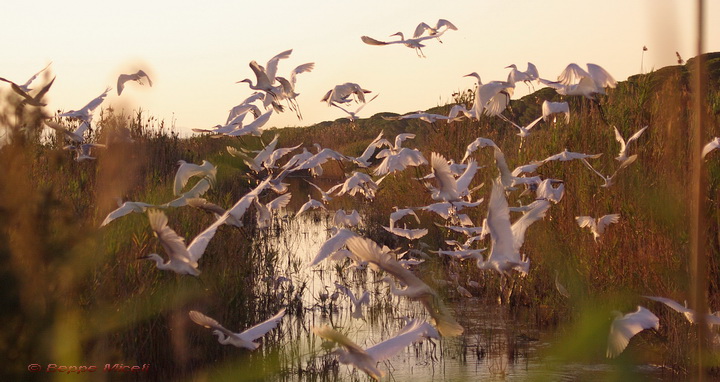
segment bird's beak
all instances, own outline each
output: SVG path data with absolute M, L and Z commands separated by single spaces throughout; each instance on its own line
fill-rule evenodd
M 511 66 L 507 66 L 504 68 L 510 68 L 513 66 L 509 65 Z
M 141 256 L 143 257 L 139 257 L 135 260 L 141 260 L 148 259 L 151 257 L 149 256 Z

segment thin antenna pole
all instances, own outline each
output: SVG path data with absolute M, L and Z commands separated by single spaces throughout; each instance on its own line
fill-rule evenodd
M 693 70 L 694 76 L 692 80 L 693 107 L 692 132 L 692 140 L 690 145 L 692 166 L 691 185 L 691 236 L 690 240 L 691 252 L 691 301 L 693 309 L 700 314 L 696 316 L 699 320 L 695 326 L 697 339 L 696 349 L 697 353 L 697 381 L 703 381 L 706 377 L 706 371 L 705 358 L 708 341 L 707 340 L 708 332 L 704 312 L 707 312 L 707 299 L 708 279 L 706 249 L 707 240 L 705 219 L 706 203 L 706 170 L 701 156 L 702 144 L 704 137 L 705 115 L 706 79 L 705 60 L 703 56 L 704 14 L 704 7 L 703 0 L 697 0 L 697 54 Z

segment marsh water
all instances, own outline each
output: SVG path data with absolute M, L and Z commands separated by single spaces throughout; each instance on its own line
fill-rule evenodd
M 259 296 L 282 299 L 297 310 L 286 317 L 281 328 L 283 339 L 277 342 L 269 342 L 267 346 L 275 346 L 282 370 L 273 380 L 291 381 L 312 380 L 370 380 L 368 376 L 350 366 L 339 364 L 332 352 L 332 346 L 313 334 L 311 328 L 330 324 L 364 349 L 395 335 L 409 318 L 429 319 L 420 303 L 392 295 L 388 287 L 373 270 L 354 268 L 349 261 L 338 262 L 328 259 L 315 266 L 308 266 L 322 245 L 331 235 L 333 210 L 312 210 L 295 217 L 295 211 L 308 199 L 296 197 L 285 213 L 276 216 L 271 228 L 257 232 L 256 243 L 262 243 L 260 250 L 273 254 L 273 264 L 257 287 Z M 462 336 L 413 344 L 379 366 L 385 374 L 384 380 L 406 381 L 414 379 L 423 381 L 446 380 L 560 380 L 604 381 L 615 375 L 616 366 L 609 362 L 562 364 L 555 361 L 549 349 L 557 336 L 556 328 L 536 325 L 538 312 L 520 308 L 510 310 L 505 306 L 475 297 L 461 297 L 451 286 L 439 290 L 465 330 Z M 359 296 L 365 290 L 370 291 L 370 303 L 362 307 L 364 318 L 352 318 L 352 304 L 347 296 L 335 287 L 336 283 L 343 285 Z M 631 368 L 631 375 L 644 380 L 666 380 L 669 376 L 659 367 L 644 365 Z M 295 182 L 292 188 L 304 188 L 295 195 L 307 195 L 302 182 Z M 363 233 L 363 224 L 353 229 Z

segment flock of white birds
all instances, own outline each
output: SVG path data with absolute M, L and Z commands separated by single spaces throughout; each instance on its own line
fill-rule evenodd
M 147 213 L 150 225 L 167 255 L 150 254 L 141 258 L 154 261 L 158 269 L 193 276 L 200 275 L 199 262 L 209 243 L 222 225 L 243 226 L 243 216 L 254 206 L 258 228 L 268 227 L 274 214 L 288 205 L 291 197 L 284 179 L 292 173 L 322 176 L 324 164 L 332 160 L 355 166 L 356 170 L 346 176 L 346 180 L 326 190 L 307 180 L 318 192 L 318 201 L 311 194 L 296 216 L 312 209 L 325 209 L 331 199 L 346 195 L 373 200 L 385 177 L 413 167 L 429 165 L 430 173 L 420 179 L 435 203 L 425 206 L 395 208 L 384 230 L 413 242 L 427 234 L 428 230 L 419 226 L 417 211 L 433 212 L 442 222 L 437 225 L 468 236 L 466 243 L 447 240 L 452 249 L 438 249 L 435 253 L 459 259 L 474 259 L 479 269 L 495 271 L 505 278 L 515 272 L 524 275 L 530 272 L 530 259 L 521 252 L 526 232 L 530 225 L 543 219 L 549 209 L 563 198 L 565 181 L 529 175 L 549 161 L 579 160 L 604 180 L 601 187 L 611 187 L 619 172 L 637 160 L 637 154 L 628 155 L 631 143 L 638 140 L 648 127 L 644 126 L 625 141 L 616 127 L 614 131 L 621 150 L 616 158 L 620 165 L 610 177 L 600 173 L 587 161 L 603 155 L 578 153 L 566 150 L 541 160 L 521 165 L 511 171 L 500 148 L 490 139 L 479 137 L 468 145 L 460 163 L 432 151 L 429 162 L 419 150 L 402 146 L 415 134 L 401 133 L 391 142 L 380 133 L 357 158 L 314 144 L 315 153 L 304 147 L 281 165 L 281 160 L 302 146 L 277 148 L 278 136 L 258 152 L 228 147 L 228 153 L 243 159 L 252 173 L 262 180 L 227 210 L 201 197 L 214 185 L 217 169 L 208 161 L 196 164 L 179 161 L 173 189 L 176 198 L 162 205 L 127 201 L 108 214 L 101 226 L 130 213 Z M 433 325 L 421 320 L 412 320 L 394 337 L 367 349 L 362 348 L 330 326 L 313 328 L 315 334 L 341 346 L 335 353 L 341 363 L 351 364 L 377 380 L 385 374 L 376 365 L 412 343 L 428 338 L 460 336 L 463 330 L 437 292 L 410 269 L 423 260 L 410 257 L 398 260 L 399 250 L 391 249 L 353 231 L 362 221 L 359 212 L 338 210 L 334 215 L 332 233 L 308 266 L 312 267 L 325 260 L 348 261 L 387 275 L 382 280 L 388 284 L 392 294 L 416 301 L 425 307 Z M 543 102 L 541 116 L 523 127 L 501 114 L 508 106 L 517 81 L 531 86 L 543 84 L 566 96 L 583 96 L 599 105 L 596 96 L 617 85 L 616 81 L 600 66 L 587 63 L 587 70 L 570 63 L 554 82 L 541 78 L 535 65 L 529 63 L 525 72 L 512 65 L 507 80 L 483 83 L 476 72 L 466 75 L 477 79 L 472 106 L 455 105 L 447 116 L 418 111 L 395 119 L 417 118 L 430 123 L 441 121 L 449 123 L 463 119 L 478 120 L 482 115 L 500 118 L 516 127 L 522 143 L 542 120 L 553 125 L 560 114 L 566 124 L 571 120 L 568 102 Z M 272 57 L 264 67 L 253 61 L 249 65 L 257 79 L 242 79 L 255 92 L 231 110 L 226 122 L 211 129 L 196 130 L 216 136 L 260 136 L 272 113 L 289 109 L 301 117 L 295 86 L 298 74 L 312 71 L 314 63 L 299 65 L 290 72 L 288 78 L 277 76 L 279 63 L 291 55 L 291 49 Z M 64 135 L 69 142 L 65 149 L 77 151 L 76 161 L 93 160 L 89 150 L 106 146 L 86 141 L 86 133 L 92 122 L 93 115 L 110 91 L 110 86 L 80 109 L 49 116 L 46 125 Z M 242 332 L 234 333 L 198 311 L 188 312 L 193 322 L 213 330 L 219 342 L 253 350 L 259 346 L 256 341 L 278 325 L 286 314 L 284 309 L 271 318 Z M 643 306 L 627 314 L 617 313 L 608 338 L 607 357 L 616 357 L 624 350 L 632 336 L 645 329 L 659 327 L 659 319 Z M 479 166 L 474 156 L 476 151 L 485 148 L 492 150 L 499 176 L 491 180 L 486 219 L 478 226 L 461 210 L 478 207 L 485 199 L 474 196 L 483 185 L 472 187 Z M 191 206 L 213 214 L 218 218 L 188 244 L 169 225 L 163 209 Z M 367 103 L 366 96 L 370 92 L 354 82 L 335 85 L 321 100 L 345 112 L 352 122 Z M 402 45 L 414 49 L 420 57 L 425 43 L 439 39 L 446 31 L 459 29 L 448 21 L 440 19 L 434 28 L 421 22 L 410 39 L 398 31 L 399 41 L 380 41 L 363 35 L 362 42 L 373 45 Z M 37 92 L 30 86 L 46 67 L 21 85 L 5 79 L 26 106 L 43 107 L 42 99 L 53 83 L 54 78 Z M 620 214 L 611 213 L 601 217 L 576 216 L 579 227 L 587 227 L 598 242 L 610 224 L 620 221 Z M 536 196 L 535 202 L 525 206 L 509 207 L 506 195 L 521 187 Z M 118 75 L 117 90 L 119 96 L 129 81 L 153 85 L 147 74 L 141 70 L 135 73 Z M 370 301 L 368 291 L 358 299 L 348 287 L 336 284 L 353 301 L 353 318 L 363 318 L 362 307 Z M 682 305 L 663 297 L 646 297 L 666 304 L 695 323 L 696 313 Z M 720 137 L 705 145 L 703 156 L 720 147 Z M 71 129 L 56 121 L 79 120 L 79 127 Z M 267 203 L 260 203 L 261 195 L 269 193 L 279 195 Z M 710 314 L 704 319 L 711 324 L 720 324 L 720 317 Z M 570 295 L 556 277 L 557 291 L 566 296 Z M 489 251 L 478 245 L 485 242 L 488 234 L 490 238 Z M 463 296 L 471 293 L 458 284 L 458 290 Z M 200 178 L 193 186 L 186 189 L 191 178 Z M 511 219 L 511 213 L 521 213 L 520 217 Z M 351 104 L 359 105 L 352 111 L 347 111 Z M 249 115 L 254 121 L 244 123 Z

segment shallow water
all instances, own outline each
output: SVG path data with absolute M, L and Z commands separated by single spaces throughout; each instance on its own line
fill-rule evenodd
M 332 224 L 332 211 L 309 211 L 295 218 L 293 212 L 278 218 L 269 229 L 258 234 L 267 236 L 258 240 L 269 246 L 269 250 L 277 254 L 275 277 L 286 277 L 292 281 L 273 284 L 276 291 L 263 292 L 290 295 L 304 284 L 306 288 L 301 297 L 303 315 L 287 316 L 281 329 L 286 333 L 285 340 L 292 342 L 279 348 L 280 356 L 289 371 L 277 376 L 276 380 L 291 381 L 310 380 L 370 380 L 364 373 L 346 365 L 338 365 L 329 350 L 323 348 L 323 340 L 313 334 L 311 328 L 328 324 L 345 334 L 361 347 L 366 348 L 394 335 L 404 324 L 404 317 L 429 319 L 423 307 L 418 303 L 390 294 L 389 289 L 372 270 L 357 270 L 328 259 L 313 267 L 308 267 L 319 248 L 331 235 L 329 228 Z M 410 346 L 391 359 L 381 363 L 378 367 L 385 372 L 385 380 L 499 380 L 602 381 L 616 378 L 617 368 L 612 364 L 568 364 L 559 366 L 543 355 L 554 339 L 555 333 L 535 327 L 531 312 L 513 312 L 512 316 L 505 307 L 494 304 L 490 305 L 475 298 L 446 301 L 465 330 L 461 337 L 430 341 Z M 351 304 L 349 298 L 335 289 L 335 282 L 345 285 L 358 295 L 364 290 L 371 291 L 371 303 L 363 307 L 365 319 L 351 318 Z M 641 366 L 629 370 L 634 379 L 663 380 L 662 369 L 650 366 Z M 297 208 L 307 200 L 296 200 L 289 210 Z

